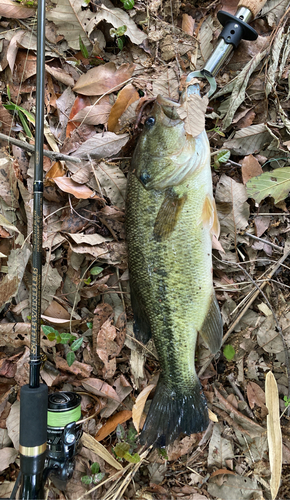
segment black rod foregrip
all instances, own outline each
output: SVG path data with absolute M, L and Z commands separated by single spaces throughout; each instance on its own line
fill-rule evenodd
M 20 500 L 25 500 L 40 499 L 44 498 L 43 493 L 44 483 L 43 478 L 44 464 L 46 455 L 47 439 L 47 416 L 48 394 L 48 389 L 46 385 L 42 384 L 35 388 L 31 388 L 29 385 L 25 385 L 21 388 L 20 395 L 20 429 L 19 442 L 21 478 L 20 495 Z

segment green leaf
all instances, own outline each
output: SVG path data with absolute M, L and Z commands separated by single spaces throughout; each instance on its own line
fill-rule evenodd
M 104 478 L 105 474 L 106 473 L 98 473 L 94 475 L 93 476 L 93 483 L 96 484 L 98 483 Z
M 123 4 L 125 9 L 128 10 L 132 9 L 134 5 L 134 0 L 121 0 L 121 1 Z
M 43 325 L 41 327 L 44 334 L 47 335 L 50 333 L 55 333 L 53 334 L 58 335 L 59 332 L 52 327 L 51 326 Z
M 90 274 L 92 275 L 96 275 L 100 274 L 103 270 L 103 268 L 96 266 L 91 269 L 90 270 Z
M 11 101 L 11 96 L 10 87 L 8 83 L 7 86 L 7 94 L 10 101 Z
M 75 360 L 75 356 L 74 352 L 70 351 L 69 351 L 66 357 L 67 362 L 69 366 L 71 366 Z
M 71 344 L 71 347 L 72 351 L 75 351 L 81 347 L 83 341 L 83 337 L 81 337 L 77 339 Z
M 119 37 L 123 36 L 126 32 L 127 30 L 127 26 L 125 25 L 118 27 L 115 32 L 116 36 Z
M 55 340 L 57 336 L 56 335 L 54 332 L 50 332 L 52 333 L 47 334 L 47 337 L 49 341 L 51 341 Z
M 127 441 L 131 444 L 135 444 L 136 438 L 138 433 L 137 432 L 134 426 L 130 426 L 127 433 Z
M 81 482 L 87 485 L 89 485 L 93 482 L 93 478 L 90 476 L 82 476 L 81 478 Z
M 268 196 L 274 197 L 274 202 L 277 203 L 283 200 L 288 196 L 290 189 L 290 167 L 285 167 L 283 168 L 278 168 L 270 172 L 265 172 L 260 175 L 249 180 L 246 184 L 247 193 L 249 197 L 254 199 L 258 203 L 259 203 Z
M 18 111 L 18 115 L 23 127 L 24 131 L 29 138 L 31 138 L 33 137 L 26 120 L 25 117 L 21 111 Z
M 60 337 L 59 343 L 64 344 L 68 344 L 71 340 L 75 339 L 75 336 L 69 333 L 62 333 L 61 332 Z
M 31 315 L 28 315 L 27 318 L 28 321 L 32 320 L 31 319 Z
M 235 354 L 235 350 L 232 345 L 229 344 L 225 346 L 223 350 L 223 353 L 227 360 L 230 361 L 234 358 Z
M 122 50 L 124 45 L 124 43 L 122 39 L 123 38 L 117 38 L 117 43 L 119 50 Z
M 92 329 L 93 327 L 93 322 L 87 322 L 86 325 L 88 328 L 88 329 Z
M 222 150 L 217 153 L 216 158 L 219 163 L 225 163 L 229 160 L 230 156 L 230 151 L 228 150 Z
M 91 466 L 91 470 L 92 474 L 96 474 L 99 473 L 100 469 L 100 466 L 98 462 L 94 462 Z
M 124 456 L 123 458 L 129 462 L 132 463 L 136 463 L 140 462 L 140 456 L 136 453 L 133 455 L 132 456 L 129 452 L 125 452 Z
M 85 280 L 84 281 L 85 284 L 88 285 L 91 283 L 92 279 L 90 277 Z
M 125 430 L 124 429 L 122 425 L 120 424 L 118 424 L 116 429 L 116 433 L 118 441 L 120 441 L 125 440 L 126 436 Z
M 158 448 L 158 454 L 163 458 L 166 460 L 168 460 L 168 457 L 167 452 L 165 448 Z
M 88 59 L 89 58 L 89 54 L 87 49 L 82 40 L 81 36 L 79 34 L 79 39 L 80 49 L 82 54 L 84 58 Z
M 116 456 L 120 458 L 124 458 L 124 455 L 129 452 L 130 446 L 128 443 L 121 442 L 123 443 L 117 443 L 117 444 L 113 449 L 114 453 L 115 451 Z

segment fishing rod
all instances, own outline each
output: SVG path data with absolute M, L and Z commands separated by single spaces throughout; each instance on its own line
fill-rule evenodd
M 36 99 L 35 142 L 35 160 L 33 194 L 33 231 L 31 309 L 31 330 L 29 384 L 22 386 L 20 393 L 20 432 L 19 436 L 20 470 L 10 500 L 17 498 L 24 500 L 40 500 L 45 498 L 44 488 L 48 476 L 60 490 L 64 490 L 67 482 L 72 476 L 74 467 L 74 457 L 79 449 L 83 426 L 78 422 L 81 418 L 81 397 L 73 392 L 57 392 L 48 396 L 48 387 L 40 381 L 40 371 L 42 360 L 40 345 L 41 319 L 42 265 L 43 207 L 43 175 L 44 109 L 45 62 L 45 0 L 38 0 L 37 25 L 37 76 Z

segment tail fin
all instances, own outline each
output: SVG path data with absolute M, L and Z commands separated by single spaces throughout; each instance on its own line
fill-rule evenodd
M 176 387 L 172 388 L 167 385 L 161 374 L 140 438 L 141 444 L 154 445 L 154 447 L 161 447 L 166 446 L 175 440 L 182 433 L 189 435 L 200 432 L 205 430 L 209 424 L 208 411 L 205 397 L 202 391 L 200 383 L 197 377 L 195 384 L 191 388 L 183 387 L 180 389 Z

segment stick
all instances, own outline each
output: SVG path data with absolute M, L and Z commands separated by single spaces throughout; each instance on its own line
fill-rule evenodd
M 35 146 L 32 145 L 18 139 L 13 138 L 1 133 L 0 134 L 0 139 L 5 140 L 9 143 L 13 144 L 29 152 L 34 153 L 35 153 L 36 149 Z M 59 160 L 70 161 L 76 163 L 80 163 L 81 159 L 79 158 L 67 155 L 57 152 L 43 150 L 42 153 L 45 156 L 55 161 Z

